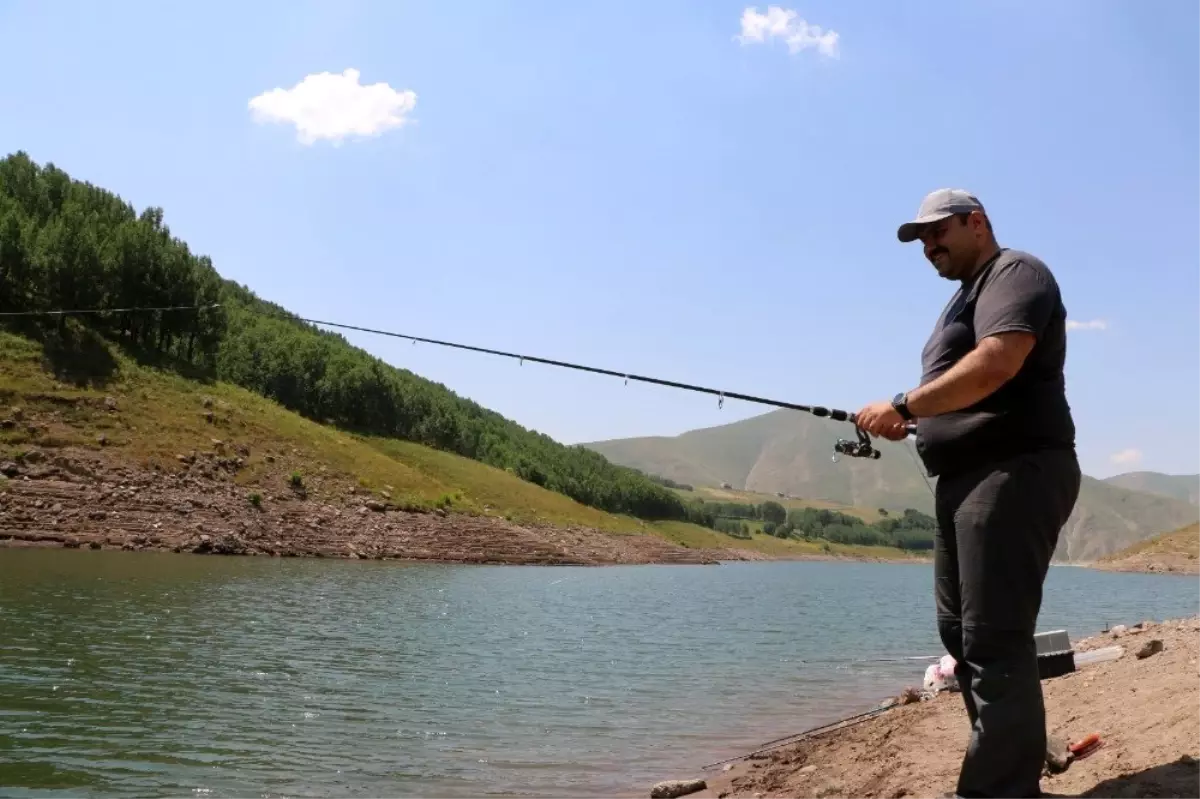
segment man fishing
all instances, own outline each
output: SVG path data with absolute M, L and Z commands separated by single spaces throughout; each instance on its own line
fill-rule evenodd
M 900 242 L 921 241 L 925 256 L 943 278 L 959 283 L 924 346 L 919 386 L 858 410 L 855 422 L 868 433 L 894 440 L 904 439 L 906 422 L 916 421 L 916 446 L 929 475 L 936 476 L 935 597 L 937 627 L 943 644 L 957 662 L 956 673 L 971 724 L 971 734 L 958 777 L 957 797 L 1038 797 L 1046 744 L 1045 714 L 1034 637 L 1049 562 L 1080 490 L 1081 473 L 1075 450 L 1075 426 L 1065 394 L 1066 313 L 1056 280 L 1044 262 L 1028 253 L 999 246 L 988 215 L 979 200 L 964 190 L 940 189 L 925 196 L 915 219 L 898 226 Z

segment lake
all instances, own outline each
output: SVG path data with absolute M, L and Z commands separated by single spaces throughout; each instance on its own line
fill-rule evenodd
M 919 685 L 928 661 L 854 662 L 942 654 L 934 625 L 930 565 L 809 562 L 734 563 L 717 566 L 543 567 L 467 566 L 34 549 L 0 551 L 0 780 L 5 796 L 537 796 L 641 794 L 659 779 L 701 776 L 700 766 L 750 751 L 765 742 L 871 708 L 909 684 Z M 1074 640 L 1113 624 L 1196 614 L 1198 598 L 1196 579 L 1055 567 L 1048 581 L 1040 630 L 1066 628 Z

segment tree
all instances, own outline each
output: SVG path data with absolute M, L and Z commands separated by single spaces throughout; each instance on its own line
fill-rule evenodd
M 771 500 L 763 502 L 760 506 L 760 512 L 761 518 L 765 521 L 774 523 L 777 525 L 784 523 L 787 519 L 787 510 L 780 504 Z

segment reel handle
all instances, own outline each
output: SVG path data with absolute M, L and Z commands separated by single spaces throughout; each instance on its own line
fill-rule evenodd
M 873 459 L 878 460 L 881 456 L 881 451 L 872 445 L 868 434 L 855 424 L 855 431 L 857 435 L 857 441 L 851 441 L 844 439 L 838 439 L 834 446 L 835 454 L 835 461 L 838 454 L 851 457 Z M 916 435 L 916 423 L 905 424 L 905 431 L 910 435 Z

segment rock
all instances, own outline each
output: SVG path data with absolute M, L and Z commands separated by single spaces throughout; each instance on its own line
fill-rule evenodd
M 880 709 L 887 709 L 893 707 L 898 704 L 898 700 L 894 697 L 892 697 L 882 701 L 879 706 Z
M 10 409 L 10 416 L 12 420 L 19 421 L 24 421 L 23 409 L 15 406 Z
M 0 428 L 7 429 L 11 429 L 15 427 L 16 423 L 13 419 L 5 419 L 0 422 Z
M 97 437 L 97 443 L 101 446 L 106 446 L 108 442 L 107 435 L 102 434 Z
M 1164 650 L 1163 642 L 1159 639 L 1151 639 L 1143 644 L 1143 645 L 1135 654 L 1138 659 L 1145 659 Z
M 111 411 L 117 411 L 117 402 L 114 397 L 110 396 L 106 396 L 104 402 L 106 408 Z
M 9 478 L 14 478 L 18 476 L 20 472 L 20 470 L 17 464 L 12 462 L 6 462 L 0 466 L 0 473 Z
M 703 790 L 707 787 L 706 781 L 702 779 L 694 780 L 672 780 L 660 782 L 653 786 L 650 795 L 652 799 L 670 799 Z
M 211 397 L 205 396 L 202 401 L 203 408 L 211 408 L 213 405 L 213 400 Z
M 906 687 L 898 699 L 900 705 L 905 705 L 918 702 L 921 700 L 921 695 L 918 690 L 910 686 L 911 687 Z
M 270 464 L 275 462 L 275 457 L 269 454 L 265 456 L 265 461 Z
M 376 500 L 368 500 L 364 503 L 364 507 L 376 512 L 382 512 L 386 510 L 386 505 L 383 503 Z
M 206 411 L 203 415 L 207 423 L 212 424 L 214 421 L 214 415 L 212 411 Z
M 1048 769 L 1051 773 L 1060 773 L 1067 769 L 1073 757 L 1067 741 L 1056 735 L 1048 735 L 1045 758 Z
M 384 499 L 390 500 L 392 498 L 392 494 L 385 490 L 380 492 Z
M 213 448 L 218 451 L 223 451 L 224 447 L 224 442 L 221 440 L 213 438 L 211 442 Z
M 1114 638 L 1118 638 L 1122 636 L 1128 632 L 1128 628 L 1124 625 L 1115 625 L 1110 631 L 1111 636 Z
M 798 773 L 802 775 L 808 775 L 816 771 L 817 767 L 814 765 L 808 765 L 799 769 Z
M 101 549 L 101 543 L 97 541 L 91 541 L 89 544 L 89 548 L 93 550 L 97 550 Z
M 44 458 L 43 453 L 37 450 L 31 450 L 23 454 L 21 459 L 24 463 L 33 464 L 41 462 Z

